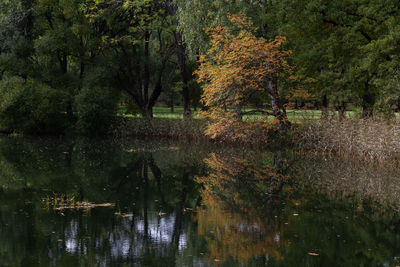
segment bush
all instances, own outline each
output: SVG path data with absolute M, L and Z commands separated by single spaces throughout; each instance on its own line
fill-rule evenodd
M 74 108 L 77 118 L 76 129 L 79 134 L 92 135 L 100 135 L 106 133 L 116 116 L 117 110 L 117 106 L 119 95 L 116 90 L 110 87 L 96 86 L 93 87 L 85 86 L 79 94 L 75 97 Z
M 25 79 L 15 76 L 10 77 L 5 77 L 0 82 L 0 124 L 1 130 L 10 132 L 14 131 L 28 133 L 49 133 L 60 132 L 64 130 L 66 126 L 64 120 L 65 114 L 63 114 L 65 99 L 65 95 L 42 83 L 29 79 Z

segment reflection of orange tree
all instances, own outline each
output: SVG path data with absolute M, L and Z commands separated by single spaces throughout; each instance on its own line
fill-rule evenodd
M 235 258 L 240 262 L 247 262 L 255 256 L 259 256 L 263 257 L 267 254 L 275 259 L 281 259 L 282 257 L 278 248 L 288 244 L 283 244 L 277 237 L 282 233 L 283 227 L 276 221 L 271 220 L 268 224 L 256 215 L 259 212 L 255 206 L 252 210 L 247 210 L 247 214 L 226 212 L 219 201 L 209 198 L 203 202 L 210 208 L 198 210 L 196 218 L 198 225 L 198 234 L 204 237 L 208 245 L 208 257 L 210 261 L 217 259 L 223 261 L 229 258 Z
M 240 262 L 247 262 L 255 257 L 264 257 L 268 255 L 277 260 L 282 258 L 278 248 L 287 245 L 278 237 L 282 235 L 283 229 L 280 220 L 272 215 L 275 200 L 274 197 L 279 193 L 286 178 L 282 171 L 281 159 L 275 155 L 270 155 L 262 160 L 246 156 L 242 158 L 225 155 L 225 156 L 212 153 L 205 161 L 209 168 L 208 176 L 196 178 L 203 185 L 202 196 L 206 209 L 200 208 L 195 218 L 198 223 L 199 235 L 204 237 L 207 241 L 209 252 L 208 256 L 210 260 L 218 259 L 222 261 L 234 258 Z

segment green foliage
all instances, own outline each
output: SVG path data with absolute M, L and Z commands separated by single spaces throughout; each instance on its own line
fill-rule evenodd
M 120 94 L 116 89 L 106 84 L 102 85 L 99 83 L 92 83 L 87 81 L 80 92 L 76 96 L 74 100 L 74 110 L 77 117 L 76 130 L 79 134 L 94 135 L 98 135 L 105 134 L 115 119 L 117 111 L 117 103 L 118 103 Z
M 131 96 L 125 95 L 123 104 L 125 105 L 126 109 L 126 110 L 125 114 L 136 115 L 136 114 L 140 114 L 140 110 L 139 106 L 135 103 L 135 100 L 130 97 Z
M 179 7 L 178 12 L 179 22 L 180 20 L 179 29 L 182 31 L 184 39 L 190 51 L 195 54 L 198 53 L 205 53 L 209 47 L 209 38 L 205 30 L 210 27 L 225 26 L 233 26 L 226 15 L 229 13 L 233 14 L 241 12 L 252 19 L 258 27 L 259 33 L 266 34 L 265 30 L 263 27 L 266 21 L 266 14 L 264 11 L 269 1 L 259 1 L 243 0 L 239 1 L 217 0 L 173 0 Z
M 291 59 L 297 67 L 296 77 L 301 78 L 300 84 L 306 87 L 315 95 L 327 95 L 333 105 L 343 102 L 351 102 L 361 105 L 365 111 L 364 115 L 371 115 L 369 110 L 378 102 L 389 102 L 393 100 L 387 96 L 391 95 L 396 99 L 399 95 L 398 70 L 400 66 L 400 61 L 398 56 L 400 39 L 398 21 L 400 10 L 396 1 L 392 0 L 377 1 L 373 0 L 360 1 L 356 0 L 344 1 L 332 1 L 328 2 L 319 0 L 305 1 L 284 0 L 278 2 L 273 6 L 272 13 L 277 14 L 276 30 L 281 34 L 288 37 L 289 45 L 293 51 Z
M 42 83 L 35 81 L 29 79 L 25 80 L 19 77 L 14 76 L 12 77 L 5 77 L 0 83 L 0 123 L 2 130 L 11 131 L 36 132 L 53 132 L 65 128 L 64 117 L 60 109 L 62 107 L 65 96 L 61 93 L 50 87 Z
M 2 0 L 0 4 L 0 76 L 4 121 L 0 121 L 3 130 L 59 132 L 67 128 L 88 134 L 92 129 L 96 133 L 104 132 L 110 124 L 109 120 L 114 116 L 118 92 L 125 91 L 128 100 L 123 100 L 124 109 L 133 114 L 140 112 L 145 117 L 153 117 L 153 108 L 161 101 L 171 106 L 183 104 L 186 116 L 191 104 L 196 108 L 203 90 L 191 74 L 198 68 L 198 54 L 204 54 L 212 46 L 206 29 L 221 27 L 230 31 L 235 35 L 240 31 L 228 18 L 230 14 L 242 14 L 253 22 L 255 36 L 269 42 L 277 36 L 285 36 L 287 41 L 281 49 L 292 52 L 288 61 L 289 65 L 295 67 L 292 77 L 282 77 L 275 85 L 279 98 L 276 102 L 282 107 L 289 101 L 296 101 L 295 107 L 304 103 L 312 103 L 317 107 L 328 103 L 342 114 L 349 105 L 362 108 L 364 117 L 372 115 L 372 109 L 390 118 L 400 105 L 400 27 L 398 21 L 400 9 L 396 0 L 350 0 L 346 1 L 296 0 L 269 1 L 261 0 L 131 0 L 116 1 L 95 0 Z M 271 100 L 269 96 L 254 92 L 242 103 L 245 108 L 255 104 L 259 108 Z M 65 117 L 62 124 L 51 122 L 58 116 Z M 93 70 L 102 72 L 93 79 Z M 96 123 L 89 120 L 100 116 Z

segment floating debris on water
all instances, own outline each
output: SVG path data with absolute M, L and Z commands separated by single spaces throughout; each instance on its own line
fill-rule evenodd
M 61 210 L 74 209 L 78 209 L 76 210 L 82 209 L 86 210 L 98 207 L 112 207 L 116 205 L 112 203 L 92 203 L 88 201 L 75 201 L 73 197 L 71 198 L 66 197 L 64 194 L 56 195 L 56 194 L 52 197 L 50 197 L 42 198 L 42 203 L 45 205 L 45 209 Z
M 309 252 L 308 255 L 315 256 L 319 256 L 319 254 L 311 252 Z
M 117 212 L 114 214 L 124 218 L 127 217 L 131 217 L 135 216 L 131 213 L 123 213 Z

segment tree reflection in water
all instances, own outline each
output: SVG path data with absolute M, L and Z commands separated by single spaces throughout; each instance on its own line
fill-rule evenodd
M 288 172 L 294 162 L 282 157 L 281 151 L 275 153 L 255 154 L 247 153 L 240 156 L 222 153 L 211 153 L 205 160 L 209 170 L 208 175 L 197 179 L 203 186 L 202 193 L 203 203 L 205 207 L 199 208 L 195 220 L 199 223 L 198 233 L 207 240 L 209 251 L 207 255 L 209 261 L 221 261 L 225 262 L 231 259 L 244 264 L 255 258 L 260 263 L 267 263 L 269 256 L 279 261 L 283 257 L 279 249 L 289 244 L 280 238 L 284 230 L 284 223 L 288 221 L 288 217 L 276 216 L 281 212 L 279 203 L 286 193 L 282 192 L 285 184 L 291 184 Z
M 202 148 L 171 144 L 134 141 L 122 142 L 48 139 L 44 140 L 23 138 L 19 139 L 0 138 L 0 252 L 1 266 L 188 266 L 211 266 L 215 265 L 234 266 L 336 266 L 399 265 L 398 254 L 400 250 L 400 222 L 394 212 L 378 211 L 379 207 L 395 207 L 399 203 L 400 173 L 393 168 L 367 166 L 344 160 L 319 156 L 299 155 L 282 151 L 267 152 L 243 151 L 235 149 Z M 46 208 L 41 199 L 62 193 L 79 201 L 85 200 L 95 203 L 115 203 L 115 207 L 100 207 L 87 210 L 70 210 L 58 211 Z
M 81 264 L 110 266 L 122 264 L 158 265 L 162 262 L 165 266 L 177 264 L 175 255 L 187 247 L 186 221 L 191 217 L 186 208 L 194 208 L 198 200 L 198 184 L 194 182 L 194 174 L 199 172 L 198 162 L 184 162 L 182 154 L 175 151 L 147 152 L 154 150 L 143 144 L 136 144 L 138 152 L 128 153 L 118 144 L 99 143 L 91 145 L 85 142 L 72 142 L 59 146 L 58 141 L 46 143 L 46 149 L 41 142 L 21 140 L 8 143 L 4 143 L 0 153 L 2 168 L 1 182 L 0 231 L 0 256 L 4 265 L 35 266 Z M 67 210 L 61 212 L 43 209 L 40 199 L 60 193 L 65 194 L 78 200 L 86 200 L 96 203 L 110 202 L 116 204 L 115 208 L 95 208 L 87 211 Z M 156 163 L 161 159 L 162 163 Z

